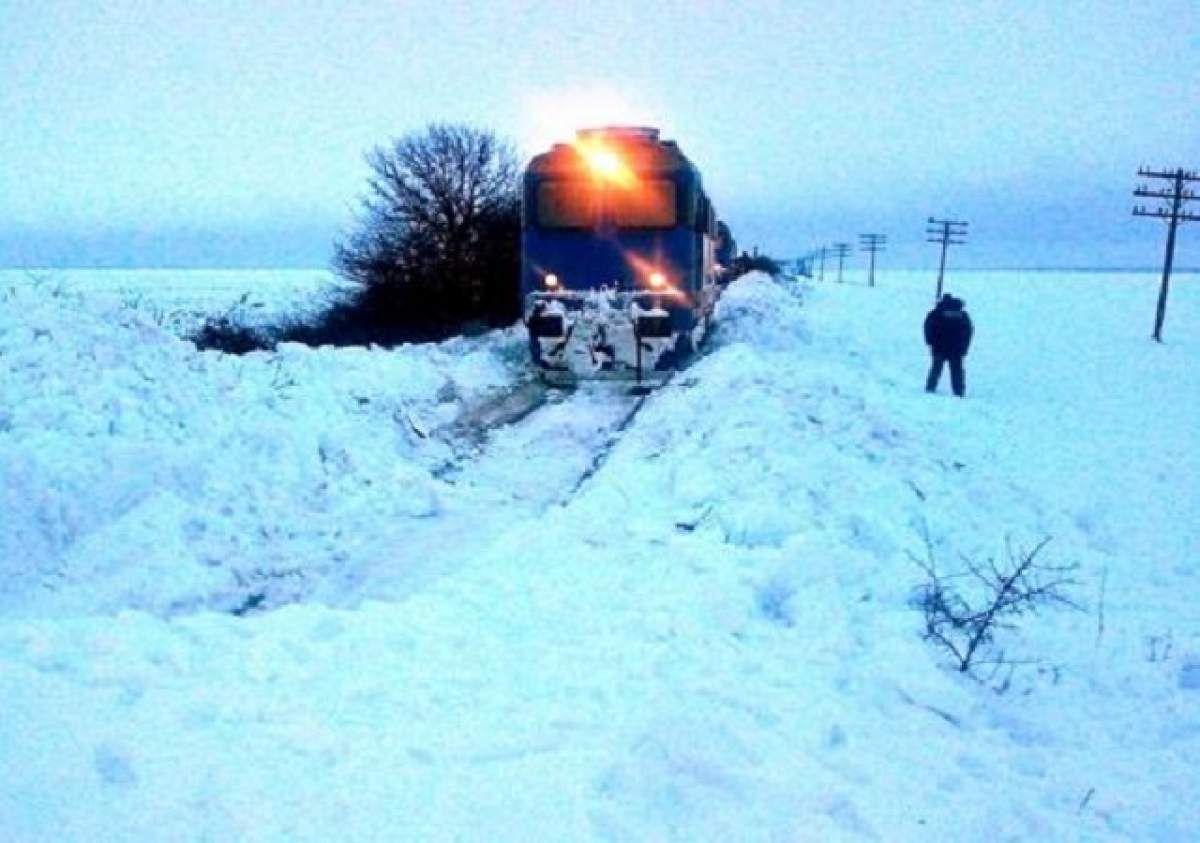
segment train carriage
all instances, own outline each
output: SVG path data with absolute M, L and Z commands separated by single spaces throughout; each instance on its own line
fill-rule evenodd
M 593 377 L 653 377 L 670 371 L 690 355 L 708 328 L 723 271 L 717 261 L 718 225 L 714 208 L 703 188 L 700 173 L 672 141 L 660 139 L 657 129 L 640 127 L 611 127 L 579 131 L 573 143 L 557 145 L 530 161 L 523 178 L 522 291 L 532 359 L 549 378 L 566 380 Z

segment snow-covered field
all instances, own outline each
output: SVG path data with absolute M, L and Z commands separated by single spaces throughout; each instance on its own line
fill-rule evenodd
M 178 333 L 193 328 L 206 316 L 226 314 L 246 324 L 258 324 L 299 313 L 341 288 L 342 283 L 331 271 L 318 269 L 207 270 L 153 269 L 0 269 L 0 290 L 26 286 L 48 287 L 79 294 L 92 302 L 109 306 L 122 304 L 138 308 L 143 314 Z
M 144 307 L 37 283 L 0 286 L 0 702 L 0 829 L 4 840 L 617 840 L 621 841 L 1194 840 L 1200 820 L 1200 294 L 1187 274 L 1174 285 L 1163 346 L 1149 341 L 1157 280 L 1145 275 L 970 273 L 948 280 L 977 323 L 966 400 L 925 395 L 920 323 L 933 291 L 928 274 L 882 273 L 879 288 L 742 278 L 725 295 L 711 352 L 649 399 L 623 430 L 632 400 L 601 385 L 561 397 L 481 441 L 457 434 L 454 420 L 523 377 L 520 331 L 391 352 L 294 348 L 237 359 L 193 350 Z M 926 641 L 915 600 L 927 538 L 943 571 L 1049 539 L 1047 562 L 1078 565 L 1069 594 L 1080 605 L 1024 616 L 998 640 L 1013 665 L 976 680 L 955 673 Z

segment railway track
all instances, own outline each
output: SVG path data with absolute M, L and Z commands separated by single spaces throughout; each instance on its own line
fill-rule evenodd
M 630 395 L 627 386 L 610 383 L 586 383 L 568 391 L 528 380 L 465 409 L 456 420 L 431 433 L 454 447 L 455 457 L 434 474 L 448 485 L 440 492 L 438 517 L 406 520 L 393 531 L 383 530 L 378 539 L 383 548 L 368 568 L 357 573 L 353 599 L 399 600 L 416 593 L 432 582 L 485 555 L 514 531 L 536 530 L 540 517 L 571 500 L 602 467 L 649 398 L 645 395 Z
M 433 432 L 438 438 L 466 440 L 475 444 L 481 444 L 489 432 L 499 428 L 518 423 L 544 405 L 550 400 L 551 390 L 538 380 L 526 380 L 517 384 L 510 389 L 488 397 L 477 404 L 466 408 L 453 422 Z
M 527 471 L 537 471 L 548 478 L 548 485 L 558 487 L 558 493 L 548 497 L 544 504 L 564 503 L 576 494 L 601 468 L 654 391 L 612 381 L 589 382 L 569 387 L 549 385 L 531 378 L 465 409 L 454 421 L 433 432 L 435 436 L 454 445 L 458 458 L 450 471 L 457 481 L 487 477 L 505 486 L 490 463 L 520 462 Z M 574 466 L 574 476 L 564 476 L 560 468 Z M 561 466 L 547 466 L 550 461 L 561 462 Z M 670 381 L 668 377 L 658 388 Z

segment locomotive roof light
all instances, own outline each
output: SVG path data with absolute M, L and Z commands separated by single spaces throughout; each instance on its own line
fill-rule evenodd
M 596 148 L 586 152 L 589 163 L 593 169 L 603 176 L 611 178 L 617 176 L 622 167 L 620 160 L 611 150 Z
M 661 289 L 665 287 L 667 283 L 666 275 L 659 271 L 654 271 L 649 276 L 649 282 L 652 287 L 656 289 Z
M 636 178 L 628 165 L 615 150 L 593 139 L 581 139 L 576 140 L 574 145 L 594 175 L 604 181 L 628 188 L 636 185 Z
M 547 273 L 544 277 L 544 283 L 546 287 L 553 290 L 559 287 L 559 277 L 554 273 Z

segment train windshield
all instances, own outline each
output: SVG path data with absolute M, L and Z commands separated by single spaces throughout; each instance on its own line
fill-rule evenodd
M 552 228 L 590 228 L 594 226 L 596 214 L 593 192 L 588 183 L 581 181 L 562 181 L 544 181 L 538 187 L 538 220 L 541 226 Z
M 542 182 L 538 187 L 538 222 L 545 228 L 591 228 L 596 224 L 600 207 L 604 207 L 604 214 L 608 221 L 619 228 L 668 228 L 675 225 L 677 218 L 676 186 L 673 181 L 662 179 L 640 181 L 634 188 L 611 188 L 600 192 L 593 182 L 578 180 L 558 180 Z
M 619 228 L 670 228 L 676 223 L 676 192 L 674 182 L 667 180 L 650 180 L 638 183 L 635 188 L 610 191 L 607 197 L 607 207 L 611 221 Z

